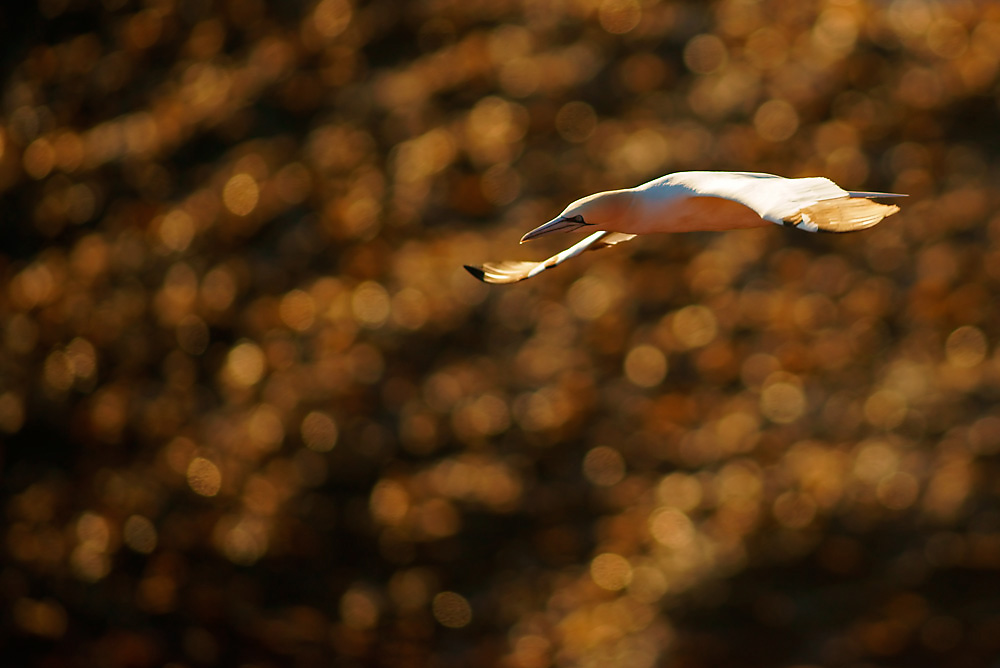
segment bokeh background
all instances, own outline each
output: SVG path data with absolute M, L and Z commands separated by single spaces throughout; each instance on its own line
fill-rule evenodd
M 305 1 L 43 0 L 4 5 L 0 123 L 0 527 L 0 651 L 7 666 L 506 666 L 682 666 L 997 666 L 1000 642 L 1000 321 L 995 294 L 1000 286 L 1000 3 L 985 0 L 791 1 L 546 0 Z M 485 287 L 463 271 L 462 263 L 547 257 L 571 236 L 517 246 L 517 238 L 580 196 L 685 169 L 731 169 L 832 177 L 845 188 L 909 192 L 901 212 L 864 233 L 834 237 L 776 228 L 647 238 L 581 258 L 524 284 Z

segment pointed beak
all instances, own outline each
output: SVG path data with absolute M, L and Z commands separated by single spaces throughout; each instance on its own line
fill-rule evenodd
M 520 243 L 522 243 L 553 232 L 568 232 L 579 228 L 588 224 L 582 223 L 569 218 L 558 217 L 528 232 L 521 238 Z

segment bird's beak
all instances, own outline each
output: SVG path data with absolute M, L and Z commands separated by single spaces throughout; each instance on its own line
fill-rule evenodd
M 584 226 L 588 225 L 588 223 L 578 222 L 570 218 L 558 217 L 528 232 L 521 238 L 520 243 L 522 243 L 553 232 L 569 232 Z

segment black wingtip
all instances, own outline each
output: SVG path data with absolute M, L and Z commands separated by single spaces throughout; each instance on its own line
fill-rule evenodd
M 486 282 L 485 275 L 485 271 L 481 268 L 468 265 L 463 265 L 466 270 L 473 276 L 482 282 Z

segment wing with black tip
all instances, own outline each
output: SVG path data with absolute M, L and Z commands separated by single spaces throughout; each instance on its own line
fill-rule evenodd
M 603 231 L 598 231 L 563 251 L 541 262 L 521 261 L 488 262 L 478 266 L 465 265 L 466 269 L 475 277 L 485 282 L 498 284 L 513 283 L 535 276 L 542 272 L 586 251 L 609 247 L 632 239 L 637 235 Z

